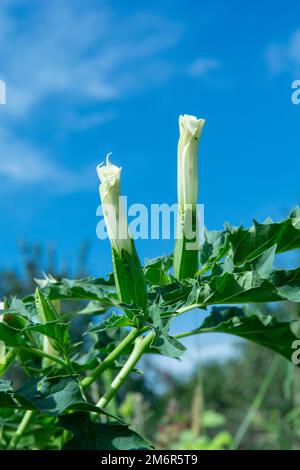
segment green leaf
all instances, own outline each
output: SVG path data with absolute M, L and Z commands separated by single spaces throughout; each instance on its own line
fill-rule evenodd
M 69 348 L 70 344 L 70 338 L 68 330 L 70 325 L 69 323 L 62 323 L 56 320 L 56 321 L 49 322 L 44 324 L 39 324 L 26 326 L 23 330 L 25 333 L 26 331 L 33 332 L 37 332 L 41 334 L 50 338 L 55 341 L 54 347 L 60 350 L 65 351 Z
M 206 229 L 204 231 L 204 241 L 201 247 L 200 252 L 200 257 L 201 267 L 198 273 L 204 273 L 211 269 L 215 263 L 219 260 L 228 252 L 229 248 L 228 233 L 225 231 L 216 231 L 214 230 L 210 231 Z
M 146 260 L 144 268 L 144 272 L 147 283 L 151 285 L 165 285 L 170 283 L 172 279 L 171 274 L 170 276 L 169 271 L 172 266 L 173 259 L 172 255 L 167 255 L 169 256 L 164 256 L 156 258 L 150 260 Z
M 150 306 L 149 311 L 149 315 L 150 319 L 147 323 L 155 333 L 155 337 L 151 344 L 151 349 L 157 350 L 163 355 L 174 358 L 180 357 L 186 349 L 177 339 L 169 335 L 170 321 L 171 320 L 162 318 L 159 303 L 155 303 Z
M 16 329 L 23 329 L 24 327 L 27 323 L 27 319 L 15 312 L 8 310 L 7 310 L 3 312 L 3 321 L 9 326 Z
M 243 226 L 238 227 L 234 227 L 229 224 L 225 224 L 225 229 L 221 231 L 210 231 L 205 228 L 204 237 L 204 242 L 200 250 L 200 260 L 202 265 L 198 274 L 202 274 L 213 268 L 216 263 L 226 255 L 232 258 L 234 265 L 240 265 L 257 257 L 276 244 L 276 253 L 281 253 L 300 248 L 300 212 L 297 208 L 285 219 L 275 224 L 270 218 L 261 224 L 255 221 L 251 227 L 245 230 Z
M 212 277 L 206 282 L 199 286 L 196 303 L 201 305 L 249 303 L 270 302 L 284 300 L 290 300 L 291 294 L 294 300 L 300 301 L 300 268 L 293 270 L 274 270 L 267 278 L 261 277 L 257 271 L 247 271 L 239 273 L 225 273 L 221 276 L 216 276 Z
M 43 413 L 53 416 L 57 416 L 67 411 L 79 411 L 100 413 L 115 419 L 119 419 L 114 416 L 104 411 L 95 405 L 86 402 L 82 396 L 77 378 L 68 376 L 70 377 L 55 377 L 49 378 L 45 377 L 33 378 L 28 379 L 22 387 L 15 392 L 12 387 L 10 381 L 0 381 L 0 407 L 5 408 L 12 408 L 30 410 L 37 410 Z
M 68 409 L 75 403 L 79 403 L 84 401 L 81 394 L 78 381 L 75 377 L 57 377 L 49 378 L 45 377 L 41 378 L 31 378 L 15 393 L 19 401 L 26 402 L 32 406 L 32 408 L 51 415 L 58 415 Z
M 135 324 L 133 321 L 129 319 L 127 315 L 117 315 L 114 313 L 104 321 L 96 325 L 89 329 L 90 330 L 86 333 L 95 332 L 100 332 L 110 328 L 126 327 L 135 326 Z
M 152 291 L 149 296 L 151 304 L 156 303 L 158 299 L 162 299 L 163 302 L 160 305 L 161 311 L 164 317 L 163 311 L 165 310 L 167 315 L 170 311 L 174 315 L 177 310 L 184 305 L 194 302 L 194 295 L 190 296 L 193 291 L 193 284 L 198 282 L 196 281 L 184 281 L 180 282 L 176 281 L 173 283 L 159 288 L 155 288 L 153 293 Z
M 0 341 L 2 341 L 9 347 L 18 347 L 25 346 L 26 342 L 22 335 L 21 331 L 17 329 L 11 327 L 2 322 L 0 322 Z
M 292 357 L 293 351 L 292 344 L 297 338 L 291 330 L 291 322 L 280 322 L 275 318 L 270 315 L 263 316 L 258 312 L 249 312 L 238 307 L 222 308 L 215 307 L 199 328 L 192 330 L 191 334 L 196 334 L 212 332 L 221 332 L 237 336 L 249 340 L 266 347 L 278 353 L 290 361 Z
M 101 304 L 104 309 L 118 304 L 118 302 L 114 289 L 111 278 L 106 281 L 101 278 L 85 278 L 76 280 L 64 279 L 59 281 L 51 277 L 52 278 L 47 277 L 46 279 L 37 281 L 44 295 L 50 300 L 86 300 L 99 301 L 98 308 Z M 33 300 L 31 295 L 25 298 L 25 302 L 30 302 Z
M 231 229 L 229 233 L 229 239 L 233 255 L 234 264 L 241 264 L 258 256 L 267 249 L 276 244 L 276 252 L 281 253 L 300 248 L 300 212 L 296 209 L 287 218 L 280 222 L 276 223 L 269 219 L 261 224 L 256 221 L 250 228 L 245 230 L 243 227 Z
M 80 314 L 84 315 L 88 315 L 92 316 L 96 315 L 100 315 L 106 312 L 107 310 L 107 306 L 104 306 L 103 303 L 96 301 L 90 301 L 84 308 L 76 312 L 76 316 Z
M 39 315 L 40 320 L 44 323 L 55 321 L 59 319 L 59 316 L 50 300 L 46 297 L 44 293 L 37 288 L 36 290 L 35 297 L 36 308 Z
M 4 313 L 8 315 L 16 315 L 23 317 L 23 324 L 25 319 L 33 321 L 32 320 L 37 317 L 36 316 L 36 311 L 35 306 L 33 307 L 25 304 L 22 300 L 15 297 L 14 296 L 9 304 L 8 308 Z
M 87 353 L 82 355 L 76 354 L 75 355 L 71 357 L 71 362 L 76 372 L 81 373 L 88 370 L 92 370 L 96 368 L 99 363 L 99 354 L 97 350 L 93 349 L 92 349 Z
M 0 380 L 0 407 L 3 408 L 14 408 L 18 406 L 18 404 L 14 398 L 14 392 L 10 381 L 6 380 Z
M 65 429 L 72 432 L 73 436 L 71 439 L 64 444 L 62 450 L 133 450 L 150 449 L 149 445 L 143 438 L 126 426 L 115 424 L 102 424 L 92 422 L 88 416 L 82 413 L 76 413 L 59 417 L 59 424 Z
M 271 275 L 274 270 L 273 266 L 274 262 L 277 245 L 274 245 L 265 251 L 259 256 L 257 257 L 251 262 L 244 264 L 243 269 L 245 271 L 249 270 L 257 272 L 262 279 L 267 279 Z
M 293 270 L 276 270 L 272 267 L 276 246 L 270 248 L 256 258 L 240 267 L 236 267 L 232 265 L 230 269 L 223 270 L 214 268 L 211 275 L 207 276 L 199 276 L 198 280 L 189 280 L 183 284 L 171 285 L 161 289 L 158 292 L 163 299 L 161 307 L 175 310 L 181 313 L 192 308 L 200 307 L 204 309 L 207 305 L 222 304 L 234 304 L 268 302 L 287 300 L 300 302 L 300 267 Z

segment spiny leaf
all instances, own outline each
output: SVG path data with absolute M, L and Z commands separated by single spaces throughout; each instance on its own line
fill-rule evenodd
M 268 348 L 280 354 L 290 361 L 291 361 L 293 350 L 292 345 L 297 338 L 291 330 L 291 322 L 280 322 L 275 318 L 270 315 L 263 316 L 258 312 L 252 312 L 236 307 L 225 308 L 219 307 L 215 307 L 204 321 L 200 327 L 190 333 L 197 334 L 211 332 L 221 332 L 241 337 L 245 339 L 250 340 Z
M 89 329 L 88 333 L 91 332 L 100 332 L 110 328 L 124 327 L 135 326 L 135 323 L 131 320 L 129 319 L 127 315 L 117 315 L 114 313 L 104 321 L 96 325 Z
M 172 265 L 173 259 L 174 258 L 170 255 L 164 256 L 155 258 L 150 260 L 146 260 L 144 268 L 144 272 L 147 283 L 151 285 L 164 285 L 168 284 L 173 280 L 169 272 Z
M 276 244 L 276 253 L 281 253 L 300 248 L 300 213 L 299 209 L 295 209 L 288 217 L 280 222 L 275 223 L 270 219 L 265 220 L 262 224 L 256 221 L 253 224 L 250 228 L 246 229 L 242 226 L 238 227 L 234 227 L 229 224 L 225 224 L 225 229 L 221 231 L 210 231 L 205 228 L 204 238 L 204 242 L 200 250 L 200 259 L 202 266 L 199 271 L 200 274 L 206 272 L 212 268 L 216 262 L 220 260 L 226 255 L 232 257 L 234 265 L 240 265 L 257 257 Z
M 111 279 L 107 281 L 101 278 L 85 278 L 76 280 L 64 279 L 60 281 L 53 278 L 45 278 L 47 279 L 37 281 L 44 295 L 48 297 L 49 300 L 91 300 L 95 300 L 102 304 L 103 308 L 106 308 L 118 304 L 118 302 Z M 27 303 L 32 301 L 32 296 L 29 296 L 24 299 Z
M 208 305 L 219 304 L 231 304 L 269 302 L 285 300 L 300 301 L 300 267 L 293 270 L 276 270 L 272 268 L 273 260 L 276 247 L 271 247 L 256 258 L 240 267 L 231 266 L 231 268 L 225 271 L 214 269 L 211 275 L 203 277 L 201 276 L 196 280 L 190 280 L 184 284 L 174 285 L 168 286 L 168 289 L 161 289 L 159 293 L 163 299 L 162 308 L 166 307 L 179 311 L 182 309 L 188 310 L 190 305 L 192 307 L 200 306 L 203 308 Z
M 300 214 L 298 210 L 294 210 L 289 217 L 280 222 L 276 223 L 269 219 L 260 225 L 256 220 L 251 228 L 245 229 L 241 227 L 237 229 L 232 229 L 229 233 L 229 238 L 233 255 L 234 264 L 240 264 L 250 260 L 256 257 L 272 246 L 276 244 L 276 252 L 281 253 L 300 248 Z
M 205 228 L 204 235 L 204 241 L 201 247 L 200 252 L 200 257 L 201 267 L 198 274 L 204 273 L 211 269 L 215 263 L 223 257 L 227 253 L 229 248 L 228 233 L 225 231 L 216 231 L 214 230 L 210 231 Z
M 165 356 L 176 358 L 180 357 L 186 349 L 177 339 L 169 335 L 170 321 L 169 319 L 165 319 L 162 317 L 159 303 L 153 303 L 149 309 L 149 320 L 146 324 L 155 332 L 155 336 L 153 342 L 152 340 L 151 349 L 155 349 Z

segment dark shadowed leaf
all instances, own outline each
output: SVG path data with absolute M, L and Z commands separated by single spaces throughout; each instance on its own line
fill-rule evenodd
M 83 398 L 79 387 L 78 380 L 74 377 L 70 376 L 66 377 L 38 378 L 31 378 L 18 390 L 15 395 L 20 403 L 25 406 L 29 405 L 32 409 L 36 409 L 44 413 L 56 416 L 67 410 L 76 410 L 102 412 L 101 410 L 93 405 L 86 402 Z
M 19 406 L 17 402 L 14 398 L 14 393 L 11 382 L 7 380 L 0 380 L 0 408 L 15 408 Z
M 65 429 L 72 432 L 73 436 L 70 440 L 65 443 L 62 450 L 130 450 L 149 449 L 150 447 L 148 443 L 140 436 L 126 426 L 117 424 L 101 424 L 92 422 L 87 414 L 81 413 L 59 416 L 59 424 Z

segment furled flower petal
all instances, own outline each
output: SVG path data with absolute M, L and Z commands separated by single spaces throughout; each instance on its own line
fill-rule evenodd
M 131 239 L 128 232 L 127 216 L 126 215 L 120 194 L 120 184 L 121 168 L 111 163 L 109 159 L 110 155 L 108 153 L 106 160 L 106 164 L 98 165 L 97 172 L 101 183 L 99 189 L 105 221 L 108 233 L 112 245 L 120 254 L 123 249 L 130 253 L 131 253 L 132 247 Z

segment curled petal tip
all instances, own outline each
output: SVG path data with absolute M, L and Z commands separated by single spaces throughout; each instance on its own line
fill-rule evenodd
M 110 162 L 110 157 L 112 154 L 112 152 L 109 152 L 106 157 L 106 165 L 108 166 L 113 164 Z

